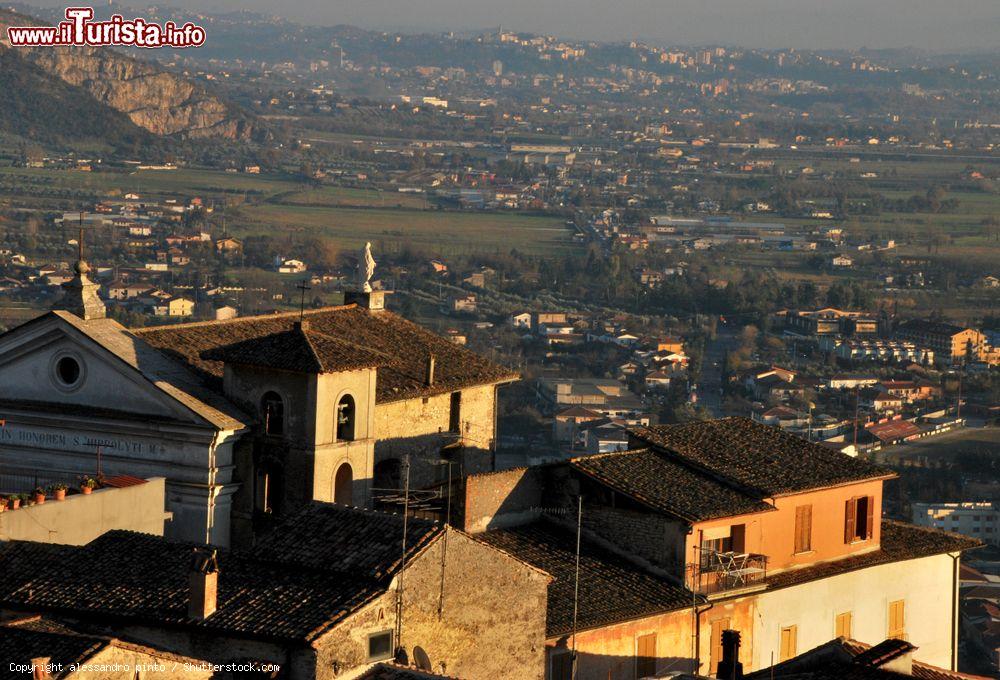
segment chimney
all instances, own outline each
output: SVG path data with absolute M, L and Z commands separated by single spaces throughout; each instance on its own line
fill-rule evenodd
M 429 354 L 427 362 L 425 380 L 425 384 L 428 388 L 434 385 L 435 373 L 435 364 L 436 360 L 434 354 Z
M 50 680 L 51 676 L 50 669 L 51 657 L 39 657 L 31 659 L 32 675 L 32 680 Z
M 209 549 L 195 548 L 193 554 L 189 571 L 189 597 L 188 612 L 191 619 L 204 620 L 216 611 L 217 605 L 218 579 L 218 571 L 217 554 L 215 549 Z
M 721 636 L 722 658 L 717 668 L 716 677 L 719 680 L 742 680 L 743 676 L 743 671 L 742 664 L 738 661 L 740 646 L 740 632 L 733 630 L 723 630 Z

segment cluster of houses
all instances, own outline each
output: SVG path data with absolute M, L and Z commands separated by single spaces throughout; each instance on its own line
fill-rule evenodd
M 683 340 L 676 338 L 646 339 L 624 331 L 612 324 L 591 324 L 590 328 L 582 329 L 570 322 L 566 314 L 554 312 L 527 312 L 510 316 L 509 322 L 516 327 L 530 331 L 528 336 L 551 344 L 570 335 L 574 336 L 573 343 L 599 343 L 618 347 L 628 353 L 628 360 L 618 366 L 616 376 L 603 378 L 540 378 L 535 385 L 535 394 L 541 413 L 552 418 L 553 438 L 561 455 L 570 452 L 604 453 L 621 450 L 627 446 L 627 427 L 647 425 L 652 421 L 653 404 L 677 381 L 686 386 L 689 357 L 684 353 Z
M 797 371 L 773 365 L 743 375 L 743 385 L 754 401 L 753 418 L 759 422 L 779 427 L 814 441 L 820 441 L 854 454 L 943 432 L 962 424 L 959 414 L 950 415 L 948 405 L 942 401 L 942 391 L 939 383 L 931 380 L 923 367 L 913 364 L 909 373 L 892 379 L 884 379 L 874 374 L 837 374 L 824 378 L 799 375 Z M 826 411 L 842 413 L 839 418 Z

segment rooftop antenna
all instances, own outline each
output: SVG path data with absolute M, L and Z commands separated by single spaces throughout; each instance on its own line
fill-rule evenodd
M 575 573 L 573 616 L 572 655 L 572 679 L 576 680 L 578 671 L 577 641 L 579 589 L 582 519 L 582 493 L 578 497 L 577 529 L 576 538 Z
M 78 261 L 84 261 L 84 232 L 83 219 L 84 213 L 83 208 L 81 208 L 78 217 L 78 244 L 77 242 L 78 250 Z
M 405 453 L 402 463 L 404 470 L 404 487 L 403 526 L 401 546 L 402 551 L 397 582 L 395 610 L 396 608 L 395 625 L 396 656 L 398 662 L 401 656 L 405 654 L 405 648 L 401 645 L 403 601 L 404 590 L 403 585 L 403 580 L 406 563 L 408 516 L 410 480 L 410 455 Z
M 295 287 L 301 291 L 300 302 L 300 323 L 304 318 L 304 300 L 306 292 L 307 291 L 312 289 L 306 285 L 305 279 Z

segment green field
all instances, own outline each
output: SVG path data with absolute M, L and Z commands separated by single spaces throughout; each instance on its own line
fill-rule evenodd
M 131 191 L 145 197 L 200 197 L 208 204 L 242 204 L 228 226 L 235 235 L 265 235 L 292 234 L 327 238 L 340 247 L 355 248 L 367 241 L 380 241 L 391 247 L 405 242 L 445 255 L 478 252 L 509 252 L 510 248 L 547 253 L 578 251 L 562 218 L 519 214 L 433 210 L 425 195 L 327 185 L 312 187 L 286 174 L 259 175 L 192 169 L 170 171 L 138 170 L 132 173 L 86 172 L 71 170 L 0 167 L 0 199 L 11 197 L 52 210 L 65 209 L 80 202 L 80 196 L 69 192 L 87 193 L 97 198 L 114 198 Z
M 369 189 L 349 188 L 333 186 L 324 186 L 319 188 L 313 188 L 279 194 L 268 200 L 273 203 L 318 207 L 362 207 L 409 208 L 424 209 L 430 206 L 424 194 L 402 193 L 392 190 L 380 191 Z
M 388 244 L 409 242 L 415 246 L 435 249 L 443 255 L 476 252 L 508 252 L 511 248 L 552 253 L 578 248 L 571 241 L 572 233 L 559 218 L 518 214 L 385 209 L 326 208 L 267 204 L 243 210 L 248 219 L 233 227 L 235 233 L 264 234 L 288 233 L 329 238 L 338 246 L 353 248 L 363 245 L 366 240 L 379 240 Z

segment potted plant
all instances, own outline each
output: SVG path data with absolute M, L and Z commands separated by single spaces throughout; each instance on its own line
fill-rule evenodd
M 46 497 L 46 493 L 43 487 L 36 487 L 32 493 L 32 499 L 35 504 L 44 504 Z
M 65 499 L 66 494 L 67 490 L 67 485 L 62 483 L 57 483 L 49 486 L 49 490 L 57 501 L 61 501 Z
M 12 494 L 6 499 L 8 500 L 10 509 L 15 510 L 19 508 L 21 504 L 22 499 L 20 494 Z
M 7 510 L 8 506 L 8 499 L 1 497 L 0 498 L 0 513 L 1 513 Z
M 89 494 L 97 487 L 97 482 L 94 478 L 85 476 L 81 478 L 80 485 L 80 489 L 81 493 L 85 494 Z

